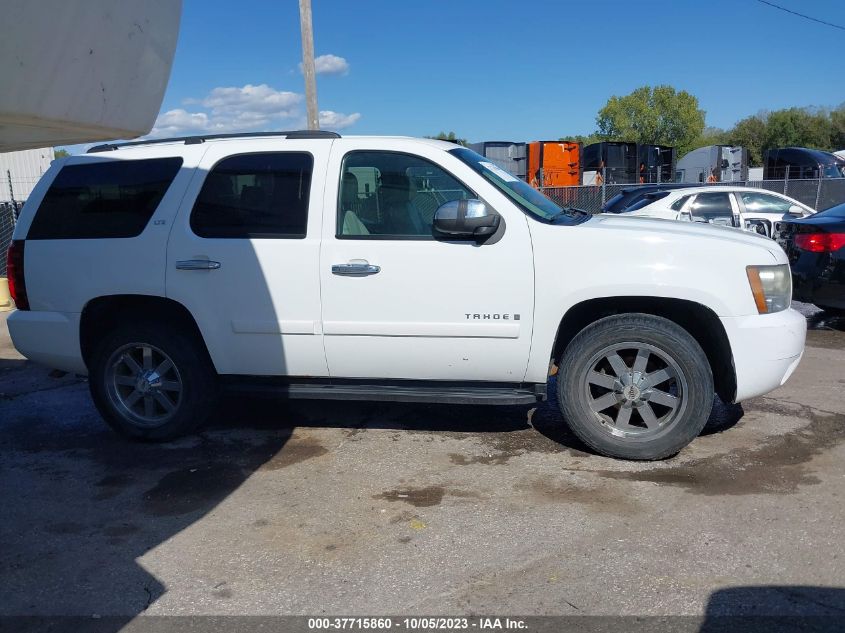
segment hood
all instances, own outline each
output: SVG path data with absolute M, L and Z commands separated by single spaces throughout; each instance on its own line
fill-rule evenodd
M 599 214 L 587 221 L 584 225 L 603 230 L 658 234 L 665 237 L 675 236 L 714 241 L 714 248 L 718 243 L 730 242 L 736 244 L 741 244 L 767 250 L 778 260 L 782 251 L 777 243 L 765 236 L 734 228 L 701 223 L 646 217 L 633 217 L 629 215 Z

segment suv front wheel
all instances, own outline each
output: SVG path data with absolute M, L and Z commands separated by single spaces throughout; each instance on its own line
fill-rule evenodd
M 695 338 L 674 322 L 658 316 L 637 313 L 611 316 L 596 321 L 577 334 L 567 347 L 561 360 L 557 389 L 562 414 L 572 430 L 583 442 L 601 454 L 618 458 L 652 460 L 672 456 L 697 437 L 707 421 L 712 408 L 714 390 L 713 379 L 708 359 Z
M 90 362 L 89 388 L 96 407 L 108 424 L 122 435 L 135 439 L 154 441 L 163 441 L 188 433 L 206 420 L 212 408 L 216 390 L 214 373 L 205 354 L 190 333 L 167 324 L 150 322 L 119 327 L 106 335 L 95 347 Z

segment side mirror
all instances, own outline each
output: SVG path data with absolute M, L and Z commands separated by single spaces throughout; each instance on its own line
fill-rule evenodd
M 802 217 L 805 213 L 805 210 L 801 207 L 797 205 L 791 205 L 788 210 L 788 214 L 790 215 Z
M 691 222 L 692 221 L 692 217 L 690 213 L 688 212 L 680 212 L 678 216 L 678 220 L 683 221 Z
M 454 200 L 446 202 L 437 209 L 434 216 L 433 227 L 436 235 L 448 240 L 474 240 L 480 243 L 496 233 L 501 221 L 501 217 L 480 200 L 473 199 L 469 200 Z

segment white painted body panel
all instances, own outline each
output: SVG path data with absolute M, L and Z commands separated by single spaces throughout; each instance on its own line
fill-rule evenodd
M 559 226 L 531 223 L 538 283 L 532 356 L 525 379 L 531 381 L 543 381 L 559 323 L 566 312 L 579 303 L 595 298 L 637 296 L 677 298 L 694 302 L 709 308 L 718 316 L 744 316 L 757 314 L 745 271 L 746 265 L 786 263 L 786 256 L 776 243 L 762 236 L 709 225 L 607 214 L 595 217 L 578 226 Z
M 126 240 L 74 240 L 26 241 L 26 278 L 33 312 L 12 314 L 8 322 L 16 346 L 27 356 L 64 369 L 80 370 L 78 316 L 89 299 L 108 294 L 145 294 L 170 297 L 185 306 L 195 318 L 218 372 L 227 374 L 325 376 L 342 378 L 468 380 L 545 383 L 557 329 L 564 315 L 577 304 L 591 299 L 635 296 L 677 298 L 704 305 L 720 318 L 732 347 L 740 400 L 777 388 L 794 369 L 802 353 L 806 326 L 802 316 L 790 310 L 770 315 L 758 315 L 745 272 L 748 265 L 787 264 L 786 256 L 774 241 L 752 233 L 696 223 L 672 222 L 629 214 L 596 216 L 578 225 L 551 225 L 526 215 L 501 192 L 445 150 L 455 146 L 425 139 L 349 137 L 335 140 L 236 139 L 193 145 L 161 144 L 57 161 L 35 190 L 16 228 L 15 239 L 25 239 L 35 209 L 60 165 L 66 161 L 131 159 L 179 155 L 185 162 L 154 217 L 140 237 Z M 335 237 L 335 217 L 342 157 L 353 149 L 382 149 L 411 153 L 433 161 L 457 177 L 502 216 L 507 227 L 500 241 L 483 245 L 429 240 L 340 240 Z M 188 217 L 207 170 L 222 158 L 239 152 L 305 150 L 315 156 L 306 239 L 210 240 L 191 233 Z M 380 266 L 382 272 L 368 277 L 333 276 L 330 266 L 356 259 Z M 216 271 L 176 271 L 175 261 L 206 257 L 222 264 Z
M 318 266 L 320 245 L 321 203 L 331 142 L 317 142 L 263 139 L 250 143 L 248 149 L 234 151 L 228 143 L 210 143 L 201 163 L 184 196 L 184 202 L 174 222 L 167 251 L 166 296 L 184 305 L 194 316 L 218 372 L 224 374 L 328 376 L 322 340 Z M 260 152 L 286 151 L 311 153 L 314 161 L 306 239 L 210 239 L 196 236 L 189 225 L 191 210 L 208 172 L 221 160 L 234 154 Z M 221 264 L 218 270 L 176 270 L 176 261 L 208 258 Z
M 325 346 L 331 376 L 410 379 L 475 380 L 518 382 L 523 379 L 530 349 L 534 295 L 534 272 L 527 218 L 498 191 L 458 159 L 433 146 L 408 139 L 349 139 L 334 140 L 324 201 L 323 243 L 320 265 Z M 470 242 L 446 242 L 431 240 L 369 240 L 335 238 L 338 182 L 343 156 L 349 151 L 366 149 L 413 153 L 441 165 L 500 212 L 507 226 L 504 237 L 498 243 L 480 246 Z M 333 275 L 331 265 L 347 263 L 355 258 L 381 267 L 381 273 L 366 277 L 349 277 Z

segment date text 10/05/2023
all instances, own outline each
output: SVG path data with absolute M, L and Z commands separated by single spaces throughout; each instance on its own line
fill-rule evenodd
M 474 618 L 458 617 L 418 617 L 397 619 L 386 617 L 344 617 L 324 618 L 308 618 L 308 630 L 356 630 L 385 631 L 394 629 L 399 630 L 419 631 L 442 630 L 524 630 L 528 628 L 526 622 L 520 619 L 493 617 L 478 617 Z

